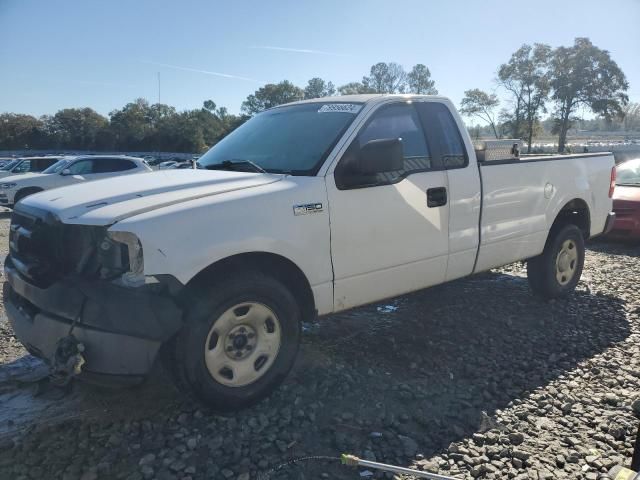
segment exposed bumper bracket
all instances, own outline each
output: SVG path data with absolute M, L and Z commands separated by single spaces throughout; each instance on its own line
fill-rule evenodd
M 616 218 L 616 213 L 614 212 L 609 212 L 607 216 L 604 229 L 602 233 L 604 235 L 610 233 L 614 226 L 614 225 Z

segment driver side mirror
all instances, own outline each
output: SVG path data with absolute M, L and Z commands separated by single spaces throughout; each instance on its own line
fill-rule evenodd
M 336 186 L 341 189 L 361 188 L 374 185 L 379 181 L 377 174 L 402 170 L 404 166 L 404 153 L 401 139 L 397 138 L 379 139 L 369 141 L 360 148 L 357 142 L 352 143 L 347 152 L 336 168 L 335 174 Z
M 67 168 L 66 168 L 61 171 L 60 175 L 65 176 L 71 175 L 71 170 Z
M 390 139 L 378 139 L 369 141 L 360 149 L 355 167 L 356 173 L 367 174 L 376 174 L 400 170 L 404 168 L 403 148 L 402 141 L 398 138 Z

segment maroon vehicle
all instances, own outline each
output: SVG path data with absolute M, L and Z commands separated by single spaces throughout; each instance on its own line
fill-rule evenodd
M 627 240 L 636 240 L 640 241 L 640 158 L 623 162 L 616 167 L 616 185 L 613 197 L 613 210 L 616 214 L 615 222 L 612 230 L 609 234 L 610 237 Z

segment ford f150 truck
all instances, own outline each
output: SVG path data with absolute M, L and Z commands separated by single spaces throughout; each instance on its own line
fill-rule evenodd
M 207 403 L 221 409 L 239 409 L 265 396 L 283 380 L 297 357 L 302 321 L 435 285 L 520 260 L 528 261 L 528 277 L 533 291 L 547 299 L 571 293 L 580 278 L 585 255 L 584 239 L 606 232 L 613 222 L 614 157 L 610 154 L 518 157 L 516 152 L 498 156 L 489 145 L 477 155 L 466 128 L 449 100 L 434 96 L 363 95 L 310 100 L 277 107 L 253 117 L 199 158 L 201 169 L 164 171 L 119 177 L 35 194 L 17 203 L 12 217 L 4 294 L 7 314 L 19 339 L 32 354 L 46 359 L 57 373 L 124 379 L 144 378 L 159 357 L 164 358 L 179 381 Z

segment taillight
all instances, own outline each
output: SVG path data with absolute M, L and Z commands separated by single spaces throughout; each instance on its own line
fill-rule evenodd
M 608 193 L 609 198 L 612 198 L 615 189 L 616 183 L 616 167 L 614 166 L 611 170 L 610 182 L 609 195 Z

